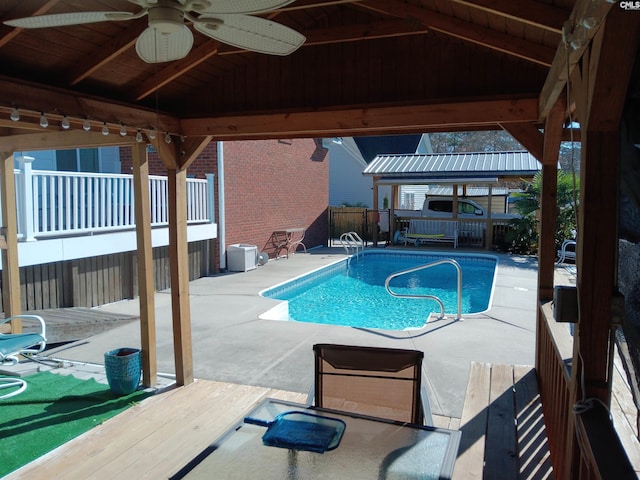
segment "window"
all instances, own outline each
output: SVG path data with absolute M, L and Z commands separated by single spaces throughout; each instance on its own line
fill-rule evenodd
M 452 213 L 452 200 L 432 200 L 429 204 L 429 209 L 433 211 L 439 212 L 443 212 Z
M 459 200 L 458 205 L 458 213 L 471 214 L 475 214 L 476 212 L 476 207 L 473 205 L 469 203 L 465 202 L 460 202 Z
M 102 148 L 74 149 L 59 150 L 55 151 L 56 170 L 60 171 L 102 173 L 120 173 L 120 168 L 119 152 L 117 147 L 104 147 Z

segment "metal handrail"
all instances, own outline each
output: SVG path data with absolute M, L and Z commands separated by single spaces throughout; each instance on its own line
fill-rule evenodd
M 351 253 L 351 249 L 354 248 L 356 259 L 358 255 L 361 248 L 364 253 L 364 242 L 361 238 L 356 232 L 352 231 L 353 232 L 347 232 L 342 234 L 339 239 L 343 247 L 349 256 Z
M 457 305 L 457 315 L 456 320 L 461 320 L 462 302 L 462 270 L 458 262 L 452 259 L 443 259 L 437 261 L 415 267 L 392 273 L 385 279 L 385 288 L 390 295 L 399 298 L 422 298 L 436 301 L 440 307 L 440 319 L 445 318 L 445 312 L 444 305 L 441 299 L 436 296 L 430 295 L 423 295 L 401 294 L 396 293 L 391 290 L 389 285 L 392 280 L 400 276 L 429 268 L 446 263 L 452 264 L 457 269 L 457 294 L 458 298 Z

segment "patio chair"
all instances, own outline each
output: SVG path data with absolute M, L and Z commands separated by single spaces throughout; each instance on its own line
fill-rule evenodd
M 28 322 L 33 321 L 38 323 L 39 332 L 35 333 L 20 333 L 14 334 L 8 333 L 0 333 L 0 366 L 9 365 L 16 365 L 19 361 L 18 355 L 26 355 L 35 354 L 43 351 L 46 345 L 46 328 L 44 320 L 39 315 L 17 315 L 4 319 L 0 319 L 0 324 L 8 322 L 15 319 L 25 320 Z M 9 398 L 23 392 L 27 387 L 26 381 L 20 378 L 15 378 L 0 378 L 0 391 L 7 390 L 10 392 L 0 396 L 0 399 Z
M 421 384 L 421 368 L 423 355 L 421 351 L 384 348 L 327 344 L 317 344 L 313 347 L 315 359 L 315 383 L 309 398 L 317 406 L 416 424 L 434 425 L 426 391 Z
M 556 261 L 556 265 L 560 265 L 567 260 L 572 260 L 575 264 L 576 258 L 576 240 L 564 240 L 561 246 L 560 250 L 557 251 L 558 260 Z

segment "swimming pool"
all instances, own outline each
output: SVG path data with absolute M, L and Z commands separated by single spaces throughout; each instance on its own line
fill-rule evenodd
M 259 317 L 274 320 L 289 320 L 312 323 L 397 330 L 422 328 L 432 312 L 439 314 L 439 306 L 433 300 L 397 298 L 390 295 L 384 287 L 385 280 L 391 273 L 446 258 L 454 258 L 462 268 L 462 314 L 480 313 L 488 310 L 492 297 L 497 258 L 493 256 L 464 254 L 448 255 L 418 252 L 376 251 L 367 250 L 357 259 L 345 259 L 260 292 L 263 297 L 284 301 Z M 457 312 L 457 271 L 451 264 L 444 264 L 394 279 L 390 285 L 394 292 L 402 293 L 435 295 L 443 301 L 446 313 L 453 317 Z

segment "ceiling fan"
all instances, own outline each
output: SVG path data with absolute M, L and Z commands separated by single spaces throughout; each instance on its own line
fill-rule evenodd
M 6 25 L 23 28 L 37 28 L 56 27 L 110 21 L 123 21 L 136 19 L 148 15 L 148 27 L 136 40 L 136 50 L 140 58 L 147 63 L 158 63 L 181 59 L 189 53 L 193 44 L 193 34 L 185 24 L 185 20 L 193 23 L 194 29 L 206 36 L 239 48 L 262 53 L 282 56 L 291 54 L 304 43 L 305 37 L 298 32 L 284 25 L 251 14 L 268 12 L 293 2 L 295 0 L 127 0 L 143 8 L 138 13 L 124 12 L 85 12 L 54 14 L 28 17 L 5 21 Z

